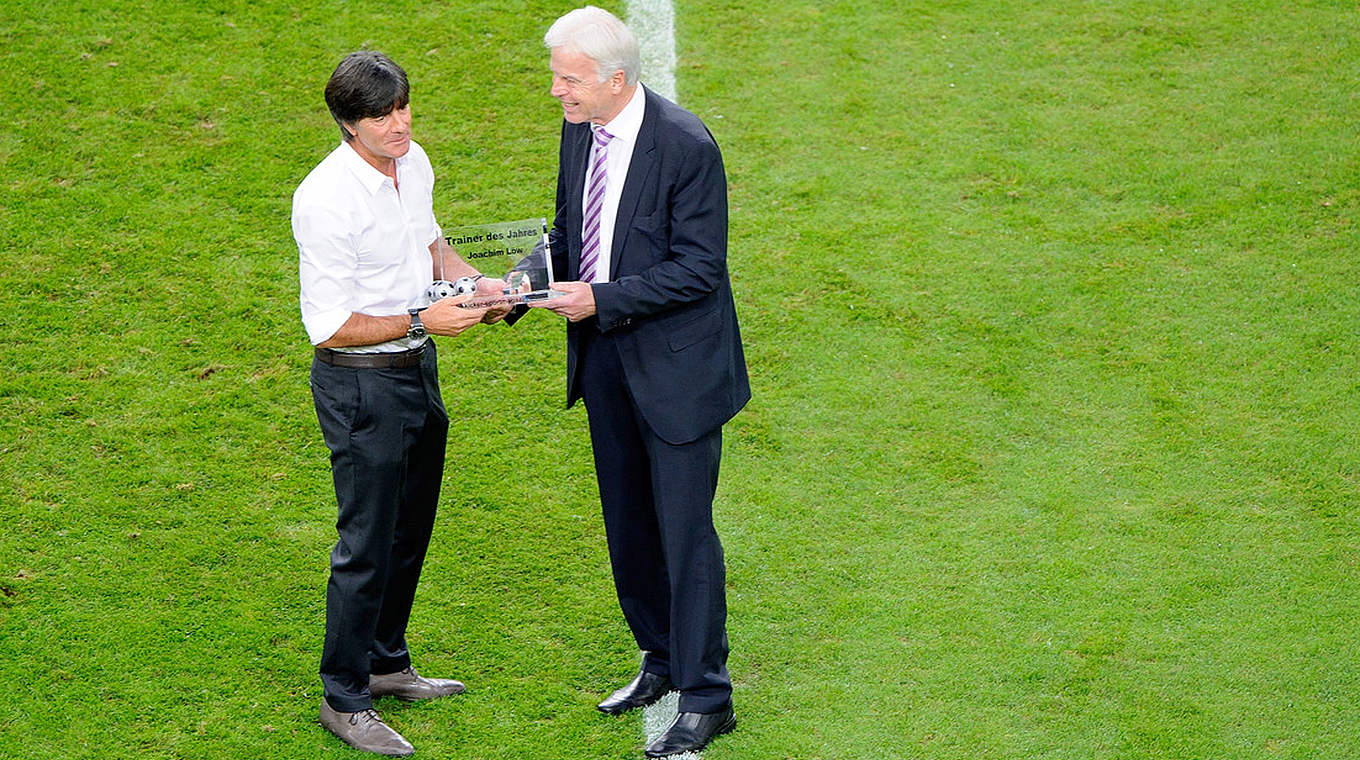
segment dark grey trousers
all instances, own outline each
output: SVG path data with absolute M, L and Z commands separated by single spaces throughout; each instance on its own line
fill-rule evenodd
M 645 653 L 643 669 L 669 678 L 681 693 L 679 711 L 713 713 L 731 704 L 732 687 L 726 664 L 730 647 L 726 631 L 725 567 L 722 547 L 712 519 L 712 503 L 717 486 L 722 439 L 720 427 L 692 443 L 670 445 L 651 431 L 630 395 L 613 338 L 586 329 L 581 349 L 582 392 L 587 411 L 609 553 L 620 607 L 638 645 Z
M 326 699 L 336 711 L 357 712 L 373 705 L 368 686 L 370 674 L 396 672 L 411 664 L 404 634 L 434 523 L 444 460 L 448 421 L 439 390 L 434 342 L 429 343 L 421 366 L 405 369 L 361 369 L 337 367 L 314 360 L 311 369 L 311 387 L 319 423 L 330 454 L 338 511 L 338 541 L 331 554 L 331 571 L 326 594 L 326 631 L 320 670 Z

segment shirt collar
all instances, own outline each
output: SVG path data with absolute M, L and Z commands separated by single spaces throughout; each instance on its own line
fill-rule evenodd
M 370 194 L 376 194 L 383 184 L 391 182 L 391 178 L 379 171 L 360 156 L 349 141 L 343 141 L 340 148 L 343 162 L 356 177 Z M 396 170 L 400 175 L 405 156 L 396 159 Z
M 616 139 L 621 138 L 629 144 L 635 143 L 643 121 L 645 99 L 643 86 L 639 83 L 635 87 L 634 92 L 628 103 L 616 117 L 605 125 L 604 129 Z

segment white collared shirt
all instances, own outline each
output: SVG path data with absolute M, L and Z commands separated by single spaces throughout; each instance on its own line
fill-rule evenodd
M 620 198 L 644 115 L 645 100 L 644 89 L 639 83 L 628 103 L 618 115 L 603 127 L 613 138 L 607 146 L 606 165 L 606 187 L 601 209 L 600 234 L 601 249 L 595 269 L 595 282 L 608 282 L 612 263 L 612 241 Z M 590 178 L 587 170 L 586 182 L 582 187 L 582 206 L 585 206 L 585 194 Z M 600 127 L 591 124 L 592 131 Z
M 412 140 L 408 152 L 396 161 L 397 184 L 364 160 L 346 141 L 340 144 L 308 174 L 293 195 L 292 228 L 299 252 L 300 303 L 303 323 L 313 346 L 331 338 L 355 312 L 377 317 L 405 314 L 409 308 L 426 306 L 424 291 L 432 280 L 432 258 L 428 245 L 443 234 L 432 212 L 433 169 L 423 149 Z M 404 337 L 385 343 L 339 350 L 366 352 L 402 351 L 419 346 L 425 339 L 412 340 Z

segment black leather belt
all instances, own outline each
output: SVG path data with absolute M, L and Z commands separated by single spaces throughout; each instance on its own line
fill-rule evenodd
M 348 368 L 376 368 L 381 369 L 417 367 L 421 365 L 427 343 L 417 348 L 401 352 L 371 353 L 360 353 L 340 352 L 324 348 L 315 348 L 315 356 L 317 360 L 329 365 Z

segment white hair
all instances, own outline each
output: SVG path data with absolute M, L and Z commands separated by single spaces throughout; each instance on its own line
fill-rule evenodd
M 556 20 L 544 35 L 544 45 L 549 48 L 562 48 L 567 51 L 582 54 L 596 62 L 598 80 L 603 83 L 616 71 L 623 71 L 628 85 L 638 82 L 641 64 L 637 39 L 625 24 L 610 12 L 594 6 L 586 6 L 569 12 Z

